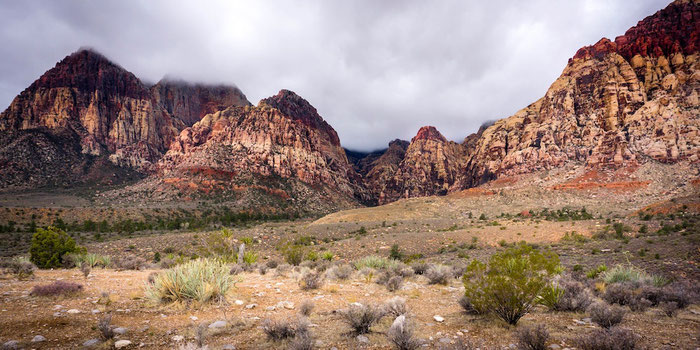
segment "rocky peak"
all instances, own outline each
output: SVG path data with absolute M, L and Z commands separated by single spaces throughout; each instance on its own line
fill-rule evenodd
M 696 52 L 700 47 L 700 2 L 696 0 L 679 0 L 672 3 L 665 8 L 637 23 L 637 25 L 627 30 L 625 34 L 616 38 L 613 43 L 605 37 L 592 46 L 587 46 L 578 50 L 573 59 L 593 58 L 600 58 L 606 54 L 614 52 L 629 60 L 636 55 L 644 57 L 657 57 L 664 56 L 669 57 L 674 53 L 690 54 Z
M 114 63 L 101 54 L 91 49 L 80 49 L 59 62 L 51 69 L 44 74 L 30 86 L 28 90 L 60 88 L 74 88 L 79 92 L 90 93 L 98 90 L 113 94 L 117 94 L 134 98 L 144 98 L 148 97 L 148 92 L 138 78 L 120 66 Z
M 410 142 L 415 142 L 419 140 L 432 140 L 442 142 L 448 142 L 445 138 L 435 127 L 431 126 L 422 126 L 418 131 L 416 135 Z
M 323 132 L 327 135 L 332 144 L 336 146 L 340 146 L 340 141 L 335 131 L 318 113 L 316 109 L 307 101 L 292 91 L 283 89 L 277 95 L 261 100 L 260 105 L 266 105 L 278 109 L 284 115 Z
M 174 117 L 183 121 L 185 125 L 190 126 L 198 121 L 207 114 L 214 113 L 225 109 L 232 106 L 247 106 L 251 105 L 244 94 L 236 86 L 223 85 L 195 84 L 180 80 L 163 79 L 150 89 L 156 101 L 170 114 Z

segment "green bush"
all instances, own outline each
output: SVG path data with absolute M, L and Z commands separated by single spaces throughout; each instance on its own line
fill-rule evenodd
M 508 323 L 513 325 L 533 307 L 538 296 L 547 285 L 551 277 L 560 272 L 559 257 L 553 252 L 541 252 L 528 245 L 523 244 L 492 256 L 487 264 L 474 260 L 472 261 L 463 277 L 463 281 L 465 288 L 465 295 L 477 309 L 493 312 L 499 317 Z
M 201 252 L 203 256 L 219 259 L 224 262 L 231 263 L 237 262 L 238 248 L 237 241 L 233 236 L 233 231 L 229 229 L 225 228 L 217 232 L 213 232 L 206 235 L 201 248 Z M 174 250 L 166 248 L 165 253 L 173 253 Z
M 298 266 L 303 260 L 304 252 L 302 248 L 296 245 L 290 245 L 285 248 L 283 252 L 284 258 L 287 263 L 294 266 Z
M 604 264 L 602 264 L 600 265 L 594 269 L 591 270 L 586 273 L 587 278 L 592 279 L 594 279 L 598 277 L 598 275 L 606 271 L 607 271 L 607 266 Z
M 403 258 L 403 254 L 402 254 L 398 245 L 399 244 L 393 244 L 390 251 L 389 258 L 393 260 L 402 260 Z
M 248 265 L 252 265 L 256 263 L 258 259 L 258 254 L 252 251 L 246 251 L 245 253 L 244 251 L 243 259 L 244 263 Z
M 71 253 L 76 253 L 82 250 L 76 245 L 74 240 L 64 231 L 54 227 L 49 227 L 46 229 L 37 229 L 32 238 L 30 250 L 30 259 L 38 268 L 53 268 L 62 266 L 64 255 Z
M 187 302 L 196 301 L 200 303 L 219 300 L 224 297 L 234 283 L 233 277 L 229 275 L 229 269 L 223 262 L 213 259 L 199 259 L 193 260 L 160 273 L 155 276 L 152 283 L 146 286 L 146 295 L 150 300 L 160 303 Z
M 332 261 L 333 257 L 334 259 L 334 254 L 331 252 L 323 252 L 321 256 L 322 259 L 328 261 Z

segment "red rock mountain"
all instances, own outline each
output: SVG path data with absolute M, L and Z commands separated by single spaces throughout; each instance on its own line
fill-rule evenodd
M 687 161 L 697 163 L 700 156 L 699 68 L 698 51 L 700 44 L 700 7 L 698 1 L 675 1 L 666 8 L 643 20 L 613 42 L 603 39 L 594 45 L 580 49 L 569 62 L 561 75 L 542 98 L 508 118 L 497 121 L 493 126 L 481 131 L 470 147 L 467 165 L 464 169 L 463 187 L 470 187 L 499 176 L 531 172 L 538 169 L 550 169 L 572 161 L 590 166 L 619 166 L 632 162 L 658 161 L 668 163 Z
M 50 184 L 67 184 L 84 181 L 89 174 L 110 177 L 119 168 L 145 173 L 159 160 L 182 129 L 206 114 L 233 105 L 249 105 L 242 93 L 237 88 L 162 82 L 149 89 L 131 73 L 92 50 L 83 49 L 66 57 L 19 94 L 0 116 L 0 129 L 3 133 L 0 143 L 0 166 L 4 171 L 0 184 L 10 187 L 32 187 Z M 100 169 L 104 169 L 105 174 L 99 175 Z
M 134 198 L 171 199 L 226 196 L 242 206 L 251 205 L 303 208 L 312 211 L 330 203 L 337 208 L 366 203 L 385 203 L 406 197 L 441 195 L 475 186 L 500 177 L 571 165 L 592 168 L 617 168 L 647 162 L 700 164 L 700 80 L 698 52 L 700 45 L 700 0 L 679 0 L 643 20 L 613 41 L 605 39 L 577 51 L 543 97 L 509 117 L 486 125 L 459 144 L 445 139 L 435 127 L 422 127 L 410 142 L 394 140 L 387 150 L 363 155 L 343 150 L 338 135 L 309 102 L 286 89 L 252 107 L 241 91 L 233 87 L 200 85 L 164 80 L 148 89 L 135 76 L 91 50 L 81 50 L 65 58 L 14 99 L 9 108 L 0 115 L 0 187 L 23 188 L 97 180 L 108 182 L 136 176 L 147 178 L 125 189 Z

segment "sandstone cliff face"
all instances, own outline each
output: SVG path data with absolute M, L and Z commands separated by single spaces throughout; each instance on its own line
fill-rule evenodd
M 459 178 L 459 172 L 466 155 L 466 149 L 462 145 L 445 139 L 443 135 L 432 126 L 421 127 L 406 149 L 403 158 L 397 166 L 391 163 L 383 167 L 375 167 L 368 175 L 368 184 L 373 187 L 380 204 L 387 203 L 402 198 L 446 194 Z
M 571 59 L 561 75 L 551 86 L 544 97 L 508 118 L 498 121 L 479 135 L 470 148 L 468 161 L 463 171 L 463 187 L 470 187 L 502 175 L 510 175 L 557 167 L 569 162 L 577 162 L 589 166 L 620 166 L 632 162 L 657 161 L 670 163 L 686 160 L 697 163 L 700 153 L 700 112 L 698 108 L 699 79 L 698 44 L 700 29 L 698 1 L 678 1 L 656 14 L 645 19 L 614 42 L 604 39 L 592 46 L 583 48 Z
M 0 130 L 13 132 L 36 129 L 55 130 L 63 129 L 72 131 L 80 138 L 81 154 L 93 156 L 108 156 L 114 164 L 139 169 L 146 169 L 166 150 L 170 142 L 184 125 L 178 120 L 171 118 L 151 97 L 149 92 L 134 75 L 114 64 L 101 55 L 89 50 L 81 50 L 65 58 L 15 98 L 7 110 L 0 115 Z
M 232 86 L 218 85 L 192 84 L 182 81 L 174 81 L 164 79 L 150 89 L 155 101 L 165 109 L 169 114 L 178 119 L 182 120 L 185 125 L 191 126 L 208 114 L 223 110 L 231 106 L 246 106 L 251 105 L 243 93 L 237 88 Z
M 319 115 L 309 103 L 291 91 L 282 90 L 278 95 L 262 100 L 257 107 L 232 107 L 206 116 L 191 127 L 183 130 L 159 164 L 159 170 L 164 178 L 191 178 L 201 173 L 218 174 L 228 174 L 230 179 L 252 175 L 263 177 L 277 177 L 298 180 L 310 185 L 329 188 L 342 194 L 362 200 L 369 200 L 368 192 L 359 183 L 360 179 L 349 164 L 335 132 Z

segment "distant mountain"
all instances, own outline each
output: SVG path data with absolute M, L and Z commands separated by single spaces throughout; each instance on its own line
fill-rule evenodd
M 8 189 L 67 186 L 83 183 L 113 184 L 128 180 L 143 180 L 106 195 L 138 201 L 159 200 L 189 200 L 223 198 L 242 207 L 276 207 L 313 211 L 395 201 L 400 198 L 447 194 L 479 185 L 498 178 L 573 165 L 593 169 L 633 167 L 648 162 L 689 165 L 696 168 L 700 162 L 700 79 L 698 51 L 700 44 L 700 0 L 678 0 L 641 22 L 613 41 L 605 39 L 577 51 L 543 97 L 508 118 L 485 124 L 461 143 L 449 141 L 433 126 L 422 127 L 411 141 L 393 140 L 387 149 L 366 154 L 344 150 L 336 132 L 307 100 L 285 89 L 253 106 L 237 87 L 196 84 L 165 79 L 149 89 L 132 74 L 92 50 L 81 50 L 63 59 L 20 94 L 0 116 L 0 187 Z

